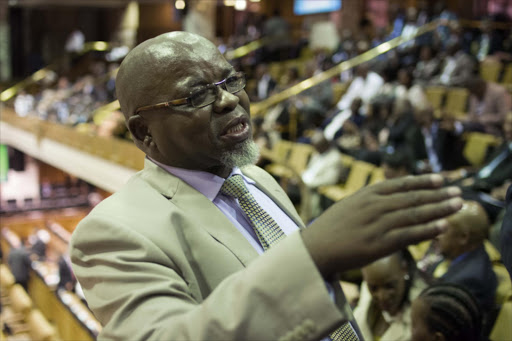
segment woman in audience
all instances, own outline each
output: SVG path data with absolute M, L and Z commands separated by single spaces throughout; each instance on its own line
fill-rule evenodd
M 471 294 L 464 289 L 454 284 L 443 283 L 431 286 L 422 292 L 419 297 L 413 301 L 411 311 L 412 329 L 411 331 L 412 341 L 427 341 L 431 340 L 442 341 L 457 341 L 461 340 L 470 341 L 477 341 L 481 339 L 481 325 L 482 317 L 475 299 Z
M 419 295 L 426 285 L 422 279 L 417 276 L 415 263 L 407 249 L 381 259 L 367 266 L 362 270 L 363 280 L 359 302 L 354 311 L 354 316 L 366 341 L 379 340 L 389 340 L 399 341 L 411 340 L 410 329 L 411 325 L 410 314 L 410 302 Z

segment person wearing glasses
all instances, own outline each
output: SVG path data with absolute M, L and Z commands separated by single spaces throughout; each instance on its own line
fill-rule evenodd
M 336 279 L 336 273 L 361 266 L 410 244 L 434 237 L 447 227 L 444 218 L 461 207 L 460 192 L 457 188 L 440 188 L 443 179 L 438 175 L 404 178 L 371 186 L 332 206 L 306 229 L 298 214 L 282 189 L 267 172 L 251 164 L 257 159 L 258 151 L 253 141 L 249 99 L 244 89 L 246 82 L 244 75 L 233 68 L 211 42 L 199 36 L 183 32 L 171 32 L 143 42 L 126 55 L 117 75 L 117 95 L 135 144 L 147 155 L 144 169 L 132 177 L 122 189 L 97 205 L 74 231 L 71 243 L 73 269 L 82 287 L 89 306 L 104 327 L 99 338 L 109 340 L 360 340 L 359 330 Z

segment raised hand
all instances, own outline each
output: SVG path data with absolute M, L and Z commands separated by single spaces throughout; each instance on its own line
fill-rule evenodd
M 333 205 L 308 228 L 302 232 L 302 238 L 320 272 L 326 277 L 338 272 L 360 267 L 411 244 L 434 238 L 446 228 L 446 222 L 443 218 L 452 214 L 462 208 L 462 201 L 459 197 L 462 191 L 456 187 L 440 188 L 444 179 L 439 175 L 431 175 L 412 176 L 390 180 L 364 188 L 353 195 Z

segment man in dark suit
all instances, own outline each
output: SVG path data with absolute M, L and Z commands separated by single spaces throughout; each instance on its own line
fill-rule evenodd
M 432 107 L 415 111 L 414 117 L 417 124 L 406 132 L 407 146 L 411 149 L 416 165 L 416 169 L 419 173 L 426 172 L 439 172 L 445 170 L 452 170 L 467 164 L 462 154 L 463 146 L 463 141 L 455 132 L 450 130 L 441 122 L 434 119 Z
M 460 211 L 448 218 L 449 226 L 448 230 L 437 237 L 438 246 L 441 253 L 449 263 L 447 271 L 440 278 L 441 281 L 462 285 L 472 292 L 478 301 L 483 312 L 490 313 L 494 307 L 495 295 L 497 284 L 497 280 L 493 270 L 492 265 L 483 243 L 489 232 L 489 222 L 485 211 L 481 205 L 476 202 L 470 201 L 466 201 Z M 437 268 L 434 273 L 436 276 Z
M 59 275 L 59 280 L 58 287 L 70 291 L 74 291 L 75 285 L 77 281 L 75 276 L 71 267 L 71 262 L 70 258 L 68 254 L 62 254 L 58 261 Z
M 21 240 L 19 245 L 11 249 L 8 255 L 7 259 L 9 267 L 15 279 L 16 283 L 22 285 L 27 291 L 28 287 L 29 273 L 31 266 L 31 262 L 30 253 L 26 246 L 26 241 Z

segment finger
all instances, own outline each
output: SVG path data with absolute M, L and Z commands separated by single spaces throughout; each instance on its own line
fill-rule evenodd
M 377 184 L 372 187 L 374 191 L 379 194 L 389 194 L 401 192 L 404 192 L 421 189 L 427 189 L 438 188 L 443 184 L 444 180 L 442 176 L 438 174 L 427 174 L 429 175 L 413 176 L 409 176 L 386 181 Z
M 408 192 L 396 193 L 383 196 L 384 200 L 380 200 L 379 204 L 374 208 L 382 213 L 398 210 L 406 208 L 424 205 L 430 203 L 440 202 L 451 198 L 460 196 L 462 192 L 458 187 L 453 186 L 441 189 L 427 190 L 419 190 Z
M 386 236 L 390 248 L 387 252 L 393 252 L 411 245 L 417 244 L 423 241 L 432 239 L 447 230 L 448 223 L 445 219 L 441 219 L 425 224 L 421 224 L 391 231 Z
M 382 225 L 385 229 L 389 230 L 391 229 L 416 225 L 427 223 L 434 220 L 444 218 L 456 212 L 462 208 L 463 202 L 461 198 L 456 197 L 437 203 L 433 203 L 412 207 L 406 209 L 393 211 L 383 215 L 377 222 Z

